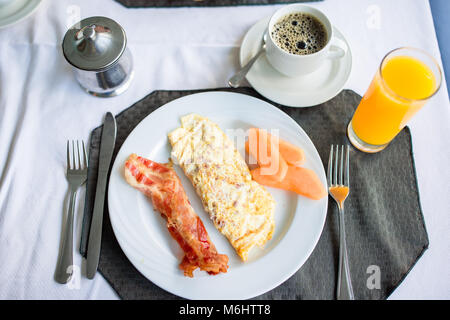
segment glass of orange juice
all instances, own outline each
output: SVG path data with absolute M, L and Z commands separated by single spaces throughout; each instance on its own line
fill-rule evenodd
M 419 49 L 404 47 L 389 52 L 383 59 L 377 72 L 354 114 L 348 126 L 347 131 L 350 142 L 361 151 L 373 153 L 383 150 L 389 143 L 403 128 L 411 118 L 439 89 L 442 77 L 440 68 L 436 61 L 425 52 Z

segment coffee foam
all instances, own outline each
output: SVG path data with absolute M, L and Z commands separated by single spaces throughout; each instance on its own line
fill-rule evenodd
M 291 13 L 280 18 L 274 25 L 271 34 L 272 38 L 280 48 L 292 54 L 303 55 L 314 53 L 321 50 L 327 44 L 327 32 L 325 26 L 315 16 L 305 13 Z

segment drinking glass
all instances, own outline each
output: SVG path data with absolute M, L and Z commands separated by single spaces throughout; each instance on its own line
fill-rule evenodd
M 358 149 L 365 152 L 374 153 L 384 149 L 404 127 L 407 123 L 440 88 L 442 75 L 438 64 L 433 57 L 419 49 L 403 47 L 391 51 L 384 57 L 368 89 L 356 110 L 348 126 L 347 131 L 350 142 Z

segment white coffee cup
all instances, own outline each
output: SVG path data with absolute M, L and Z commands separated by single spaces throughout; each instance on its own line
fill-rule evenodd
M 273 67 L 286 76 L 293 77 L 304 75 L 312 72 L 316 70 L 321 66 L 325 59 L 339 59 L 345 56 L 347 49 L 345 42 L 335 37 L 333 33 L 332 25 L 326 15 L 316 8 L 300 4 L 293 4 L 281 8 L 274 13 L 269 22 L 267 31 L 268 33 L 266 47 L 266 55 L 268 60 Z M 314 53 L 303 55 L 292 54 L 284 50 L 278 46 L 272 37 L 273 26 L 284 16 L 290 14 L 299 12 L 312 15 L 320 21 L 326 29 L 327 35 L 326 45 L 320 50 Z

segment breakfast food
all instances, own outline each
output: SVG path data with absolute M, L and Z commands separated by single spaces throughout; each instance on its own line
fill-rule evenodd
M 305 159 L 304 153 L 302 149 L 279 138 L 275 138 L 264 130 L 256 128 L 249 129 L 249 138 L 246 142 L 246 150 L 252 157 L 256 158 L 259 166 L 251 171 L 253 179 L 259 183 L 267 186 L 292 191 L 315 200 L 321 199 L 327 195 L 326 190 L 314 171 L 300 166 L 304 163 Z M 279 173 L 272 174 L 266 170 L 266 164 L 277 161 L 281 164 L 286 163 L 287 168 L 286 173 L 281 180 Z M 261 150 L 266 147 L 268 150 Z
M 167 221 L 167 227 L 171 235 L 178 243 L 183 250 L 185 255 L 179 266 L 184 272 L 185 276 L 193 277 L 193 270 L 198 268 L 211 274 L 226 273 L 228 266 L 228 257 L 222 254 L 218 254 L 214 245 L 211 241 L 205 228 L 202 222 L 191 206 L 183 187 L 175 171 L 170 163 L 166 164 L 159 163 L 131 154 L 125 164 L 125 179 L 132 186 L 139 190 L 151 199 L 154 207 Z
M 318 200 L 326 196 L 328 194 L 314 171 L 303 167 L 289 166 L 285 178 L 280 182 L 271 177 L 273 176 L 261 174 L 261 168 L 250 170 L 254 180 L 263 185 L 267 186 L 291 191 L 314 200 Z
M 264 130 L 258 130 L 253 128 L 249 130 L 249 138 L 246 142 L 246 151 L 254 158 L 255 158 L 258 164 L 262 169 L 262 173 L 270 175 L 277 181 L 282 181 L 287 173 L 288 165 L 283 156 L 280 156 L 279 145 L 279 137 L 271 136 Z
M 181 167 L 192 183 L 201 199 L 205 209 L 209 214 L 217 229 L 225 235 L 242 260 L 246 261 L 250 250 L 256 245 L 263 246 L 272 236 L 274 228 L 274 199 L 266 189 L 253 180 L 247 165 L 230 140 L 218 125 L 206 118 L 196 114 L 191 114 L 181 118 L 181 126 L 169 134 L 169 140 L 172 146 L 172 157 Z
M 259 157 L 257 153 L 249 151 L 250 146 L 250 142 L 254 149 L 259 145 L 265 146 L 270 142 L 265 142 L 265 144 L 260 140 L 275 141 L 278 145 L 277 149 L 287 164 L 295 166 L 300 166 L 304 164 L 305 158 L 304 151 L 300 148 L 278 137 L 275 137 L 269 133 L 265 130 L 257 128 L 249 128 L 249 138 L 246 142 L 246 150 L 255 157 Z M 258 163 L 260 166 L 262 164 Z

